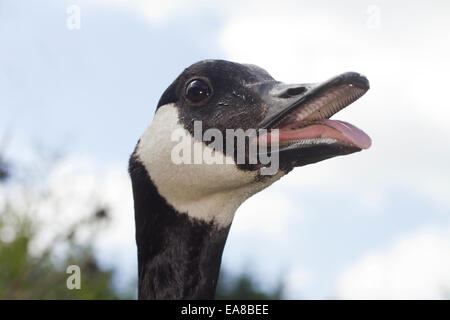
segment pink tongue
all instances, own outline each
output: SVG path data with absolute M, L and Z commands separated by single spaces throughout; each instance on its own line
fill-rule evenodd
M 371 140 L 369 136 L 361 130 L 353 125 L 344 121 L 334 120 L 325 119 L 320 121 L 332 128 L 336 129 L 338 131 L 344 136 L 350 140 L 353 144 L 362 149 L 368 149 L 371 145 Z
M 371 140 L 369 136 L 361 130 L 353 125 L 344 121 L 324 119 L 323 120 L 317 121 L 303 128 L 306 122 L 302 121 L 295 122 L 278 129 L 279 130 L 278 142 L 309 139 L 328 138 L 348 142 L 361 149 L 368 149 L 371 145 Z M 258 136 L 258 141 L 261 143 L 266 143 L 271 141 L 271 134 Z

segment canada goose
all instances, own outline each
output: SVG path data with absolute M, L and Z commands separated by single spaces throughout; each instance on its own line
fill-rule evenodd
M 133 188 L 138 256 L 138 299 L 214 299 L 223 250 L 235 211 L 249 197 L 270 185 L 294 168 L 336 156 L 349 154 L 368 148 L 371 143 L 370 138 L 362 131 L 349 123 L 328 119 L 334 114 L 359 98 L 369 89 L 368 79 L 358 73 L 348 72 L 319 84 L 303 84 L 289 85 L 275 80 L 264 70 L 256 66 L 235 63 L 222 60 L 204 60 L 190 66 L 167 88 L 160 99 L 152 122 L 140 139 L 130 159 L 129 168 Z M 261 170 L 267 165 L 236 162 L 236 150 L 222 152 L 222 156 L 228 160 L 227 164 L 183 163 L 173 163 L 173 150 L 180 141 L 174 141 L 173 132 L 178 131 L 192 148 L 209 149 L 209 142 L 196 139 L 194 124 L 201 121 L 202 132 L 213 127 L 224 133 L 227 129 L 279 129 L 279 168 L 274 174 L 262 175 Z M 266 143 L 270 146 L 270 134 L 266 133 Z M 215 155 L 220 154 L 222 150 L 216 150 Z

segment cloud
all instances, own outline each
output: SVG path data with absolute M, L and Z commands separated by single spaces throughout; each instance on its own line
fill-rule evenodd
M 263 193 L 259 193 L 253 196 L 241 205 L 237 211 L 233 223 L 233 234 L 237 236 L 252 234 L 253 236 L 270 237 L 277 237 L 281 235 L 287 230 L 292 219 L 295 215 L 299 208 L 295 208 L 293 201 L 284 195 L 281 190 L 272 189 L 272 192 Z
M 237 212 L 225 253 L 225 261 L 237 265 L 253 253 L 255 267 L 266 268 L 263 279 L 271 278 L 296 257 L 306 262 L 291 273 L 292 283 L 302 288 L 308 284 L 306 291 L 289 289 L 308 298 L 312 288 L 330 280 L 331 270 L 342 261 L 334 251 L 346 257 L 359 246 L 351 240 L 340 242 L 335 239 L 351 229 L 365 230 L 353 218 L 349 219 L 341 199 L 351 202 L 358 214 L 385 215 L 379 221 L 403 208 L 388 206 L 390 201 L 402 203 L 393 190 L 412 190 L 402 194 L 424 195 L 447 212 L 450 207 L 450 173 L 448 169 L 450 151 L 447 147 L 450 133 L 446 89 L 450 50 L 449 22 L 446 16 L 449 4 L 444 2 L 427 6 L 422 4 L 378 1 L 382 19 L 379 29 L 367 29 L 367 5 L 358 1 L 331 2 L 317 1 L 313 3 L 256 1 L 243 2 L 231 1 L 206 11 L 215 17 L 220 12 L 222 28 L 217 40 L 226 59 L 257 64 L 269 71 L 276 79 L 287 82 L 312 82 L 321 81 L 341 72 L 353 70 L 367 74 L 373 88 L 362 99 L 335 116 L 357 124 L 372 136 L 374 143 L 371 150 L 297 169 L 271 187 L 246 202 Z M 45 29 L 21 28 L 11 37 L 15 55 L 5 58 L 12 78 L 2 81 L 12 87 L 4 95 L 13 97 L 15 114 L 23 122 L 25 115 L 31 113 L 19 107 L 23 104 L 39 110 L 39 115 L 45 119 L 45 126 L 31 118 L 39 132 L 52 127 L 51 120 L 71 127 L 78 118 L 77 134 L 86 134 L 90 141 L 109 141 L 110 133 L 107 126 L 98 131 L 98 120 L 108 114 L 108 123 L 113 115 L 109 100 L 102 99 L 111 91 L 120 92 L 113 100 L 125 97 L 118 105 L 136 106 L 141 101 L 143 108 L 120 113 L 120 121 L 110 128 L 130 124 L 113 139 L 112 148 L 116 153 L 127 131 L 134 137 L 136 129 L 136 114 L 152 114 L 147 105 L 151 95 L 156 102 L 161 92 L 147 95 L 136 94 L 135 86 L 146 92 L 152 88 L 162 86 L 173 62 L 192 58 L 184 52 L 166 57 L 180 46 L 191 49 L 198 45 L 183 32 L 186 26 L 175 23 L 180 16 L 190 14 L 186 19 L 198 19 L 189 34 L 203 33 L 210 26 L 195 12 L 210 5 L 205 1 L 88 0 L 79 2 L 90 28 L 82 27 L 82 33 L 67 34 L 64 23 L 65 13 L 60 2 L 46 21 L 53 23 L 39 24 L 43 15 L 34 14 L 26 19 Z M 131 262 L 129 269 L 134 273 L 135 253 L 131 190 L 125 167 L 103 168 L 94 161 L 77 157 L 59 164 L 48 182 L 60 201 L 59 217 L 44 214 L 54 211 L 55 202 L 41 206 L 41 214 L 48 219 L 49 230 L 55 230 L 81 215 L 91 213 L 97 196 L 105 204 L 110 203 L 114 222 L 97 243 L 103 260 L 121 265 Z M 125 39 L 146 39 L 154 33 L 161 36 L 154 41 L 174 37 L 163 28 L 152 29 L 128 28 L 123 19 L 123 11 L 152 24 L 172 23 L 173 30 L 181 35 L 175 47 L 163 47 L 164 56 L 153 56 L 156 50 L 142 50 Z M 44 45 L 23 49 L 21 40 L 31 30 L 38 30 Z M 41 77 L 30 77 L 30 70 L 39 75 L 52 74 L 51 79 L 65 79 L 64 74 L 71 74 L 75 82 L 41 81 Z M 145 67 L 151 60 L 160 61 L 169 62 L 158 71 Z M 49 58 L 41 59 L 41 50 L 52 47 L 58 48 L 61 44 L 69 50 L 49 51 Z M 320 276 L 305 282 L 305 270 L 314 270 Z M 63 88 L 65 99 L 46 100 Z M 94 80 L 85 93 L 78 92 L 81 83 L 89 83 L 89 78 Z M 88 63 L 78 65 L 79 59 L 70 55 L 69 51 L 80 54 Z M 115 83 L 118 73 L 131 84 L 128 91 L 124 82 Z M 316 296 L 327 297 L 327 288 L 322 286 Z M 86 42 L 75 41 L 80 35 L 94 37 Z M 101 70 L 94 67 L 104 60 L 112 59 Z M 89 10 L 96 5 L 118 10 Z M 101 151 L 98 144 L 91 150 L 99 158 Z M 333 257 L 324 262 L 311 252 L 318 252 L 319 256 Z M 107 25 L 102 19 L 103 14 L 116 24 Z M 77 107 L 86 103 L 89 110 L 88 114 Z M 89 121 L 95 124 L 95 130 L 87 131 Z M 365 251 L 374 244 L 365 239 Z M 95 33 L 94 22 L 104 26 Z M 151 76 L 139 78 L 137 70 Z M 342 249 L 327 243 L 343 243 Z M 66 67 L 73 64 L 79 75 Z M 89 101 L 76 98 L 87 94 Z M 209 51 L 200 48 L 199 57 Z M 22 57 L 19 52 L 35 52 Z M 321 203 L 331 203 L 330 207 L 321 207 Z M 411 199 L 411 208 L 415 205 L 417 199 Z M 66 72 L 52 73 L 52 68 Z M 38 84 L 48 85 L 44 91 Z M 25 87 L 15 78 L 25 81 Z M 326 216 L 318 207 L 330 213 Z M 200 37 L 199 42 L 210 44 Z M 126 61 L 137 61 L 135 66 Z M 400 225 L 392 227 L 398 231 Z
M 221 31 L 220 44 L 228 59 L 243 62 L 255 63 L 266 69 L 278 80 L 286 82 L 318 82 L 342 72 L 354 70 L 366 74 L 371 82 L 371 90 L 357 102 L 334 117 L 354 123 L 369 133 L 373 140 L 372 148 L 362 153 L 295 170 L 281 183 L 289 183 L 292 187 L 325 188 L 344 192 L 357 191 L 373 209 L 383 203 L 389 189 L 412 189 L 427 196 L 440 205 L 450 209 L 450 203 L 444 191 L 450 189 L 450 172 L 447 167 L 450 160 L 450 149 L 441 147 L 447 144 L 450 134 L 448 123 L 450 112 L 446 104 L 446 73 L 441 71 L 450 68 L 448 57 L 450 52 L 450 37 L 446 31 L 450 24 L 442 13 L 449 5 L 441 2 L 442 10 L 414 5 L 410 6 L 381 2 L 378 7 L 380 14 L 380 27 L 375 29 L 367 28 L 368 8 L 366 4 L 354 1 L 346 1 L 346 5 L 326 3 L 310 4 L 287 1 L 281 5 L 270 2 L 247 3 L 241 10 L 227 11 L 229 18 Z M 423 14 L 436 23 L 431 24 L 422 19 L 415 19 Z M 400 19 L 405 25 L 393 23 Z
M 313 275 L 310 270 L 307 269 L 300 265 L 301 266 L 296 266 L 292 268 L 283 281 L 284 285 L 284 292 L 286 297 L 294 299 L 299 299 L 306 294 L 310 295 L 309 289 L 307 286 L 312 284 Z
M 26 185 L 14 184 L 1 188 L 0 207 L 7 203 L 20 213 L 29 214 L 42 232 L 38 232 L 36 239 L 32 244 L 31 250 L 36 253 L 47 247 L 54 240 L 56 235 L 62 234 L 74 224 L 95 213 L 97 209 L 105 208 L 110 218 L 107 224 L 97 226 L 96 235 L 93 245 L 102 264 L 118 268 L 118 286 L 127 285 L 136 277 L 137 266 L 135 241 L 134 214 L 131 184 L 126 169 L 116 165 L 102 166 L 90 157 L 72 156 L 58 161 L 51 166 L 51 170 L 40 177 L 37 184 L 33 181 L 28 181 Z M 77 234 L 78 239 L 81 243 L 86 243 L 88 233 L 85 228 L 81 228 Z M 57 244 L 53 248 L 57 254 L 66 248 Z
M 351 265 L 341 273 L 337 283 L 337 294 L 339 298 L 346 299 L 448 299 L 450 294 L 450 228 L 426 228 L 401 238 L 384 250 L 370 253 Z
M 355 220 L 354 214 L 364 215 L 380 229 L 387 218 L 401 224 L 385 232 L 381 230 L 363 235 L 364 248 L 357 252 L 370 250 L 378 245 L 391 242 L 399 232 L 410 232 L 428 220 L 431 224 L 438 213 L 423 211 L 425 201 L 433 203 L 435 212 L 446 212 L 438 219 L 443 222 L 450 206 L 448 194 L 450 187 L 450 148 L 444 148 L 450 138 L 450 110 L 446 104 L 446 70 L 450 70 L 450 35 L 447 31 L 450 24 L 444 13 L 450 8 L 448 3 L 426 6 L 402 2 L 395 3 L 379 2 L 380 22 L 379 28 L 368 28 L 368 3 L 356 1 L 333 3 L 326 1 L 311 3 L 284 1 L 283 5 L 267 1 L 243 3 L 240 10 L 228 10 L 226 22 L 220 34 L 219 43 L 227 59 L 239 62 L 254 63 L 268 70 L 277 80 L 294 83 L 318 82 L 345 71 L 357 71 L 367 75 L 372 87 L 363 98 L 333 117 L 354 123 L 372 136 L 373 144 L 369 150 L 348 156 L 336 158 L 295 170 L 275 185 L 281 196 L 289 197 L 297 209 L 298 194 L 304 194 L 301 208 L 305 230 L 314 219 L 313 214 L 320 204 L 315 202 L 318 198 L 337 203 L 332 213 L 350 223 L 339 225 L 354 235 L 368 226 L 361 219 Z M 434 271 L 438 269 L 445 248 L 449 252 L 447 238 L 424 232 L 423 239 L 417 236 L 423 250 L 415 255 L 412 245 L 390 256 L 391 265 L 383 264 L 383 273 L 406 261 L 417 266 L 415 272 L 425 277 L 414 287 L 423 289 L 421 296 L 415 289 L 410 295 L 425 297 L 435 297 L 441 294 L 437 277 Z M 306 269 L 320 269 L 321 278 L 310 279 L 310 285 L 305 291 L 307 296 L 329 297 L 333 288 L 323 285 L 325 281 L 333 282 L 336 276 L 334 269 L 354 258 L 357 244 L 346 248 L 339 249 L 342 259 L 336 256 L 332 261 L 333 266 L 325 266 L 311 254 L 310 261 L 303 261 Z M 393 286 L 391 295 L 383 282 L 380 289 L 371 291 L 362 285 L 361 294 L 342 285 L 339 292 L 342 297 L 368 296 L 370 291 L 375 295 L 410 297 L 406 294 L 410 286 L 404 277 L 412 281 L 411 274 L 392 271 L 390 280 Z M 331 242 L 345 230 L 337 229 L 326 235 L 324 239 L 312 239 L 328 221 L 317 222 L 312 236 L 301 241 Z M 380 257 L 365 260 L 364 268 L 379 270 Z M 410 205 L 402 198 L 406 196 L 417 195 L 410 202 L 419 205 Z M 339 198 L 352 202 L 352 211 L 343 203 L 339 203 Z M 259 196 L 267 197 L 276 190 L 264 190 Z M 303 293 L 292 285 L 291 296 Z M 241 207 L 240 215 L 245 215 L 250 208 Z M 334 256 L 325 247 L 321 255 Z M 296 239 L 293 234 L 288 234 L 289 244 Z M 319 246 L 311 244 L 310 251 L 319 250 Z M 306 250 L 297 254 L 305 260 Z M 411 219 L 402 223 L 410 210 Z M 401 283 L 396 283 L 392 279 L 398 276 Z M 427 259 L 419 263 L 419 255 Z M 347 272 L 347 279 L 351 278 L 352 272 Z M 261 228 L 271 228 L 269 223 Z M 439 246 L 439 250 L 433 250 L 434 245 Z M 299 288 L 305 284 L 299 280 Z
M 72 221 L 76 221 L 84 216 L 91 214 L 100 207 L 107 208 L 111 217 L 111 221 L 101 233 L 95 244 L 102 257 L 111 262 L 119 252 L 124 254 L 131 251 L 135 256 L 133 202 L 131 184 L 126 169 L 113 165 L 102 167 L 89 157 L 71 157 L 58 163 L 50 175 L 48 182 L 50 197 L 49 210 L 41 209 L 41 215 L 45 217 L 48 222 L 47 230 L 54 228 L 58 229 Z M 55 203 L 61 210 L 55 212 Z M 134 264 L 134 257 L 132 263 Z
M 180 0 L 174 1 L 152 0 L 91 0 L 85 3 L 90 5 L 94 4 L 110 7 L 108 8 L 114 7 L 127 10 L 134 14 L 142 16 L 151 23 L 155 23 L 157 24 L 162 23 L 168 19 L 179 14 L 183 14 L 196 11 L 195 10 L 199 7 L 209 3 L 204 0 Z

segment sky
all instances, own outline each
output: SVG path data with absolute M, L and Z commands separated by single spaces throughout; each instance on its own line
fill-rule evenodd
M 110 206 L 114 217 L 112 225 L 97 241 L 96 247 L 103 264 L 118 267 L 123 279 L 136 277 L 133 210 L 130 184 L 126 171 L 128 158 L 141 134 L 151 122 L 157 102 L 165 88 L 190 64 L 206 58 L 217 58 L 260 65 L 276 79 L 288 83 L 320 82 L 345 71 L 357 71 L 369 77 L 371 88 L 366 95 L 334 117 L 356 124 L 371 136 L 373 144 L 369 150 L 296 169 L 277 183 L 246 201 L 237 211 L 224 253 L 223 266 L 232 273 L 251 271 L 263 287 L 270 288 L 280 280 L 285 284 L 287 297 L 293 299 L 341 298 L 346 299 L 448 298 L 450 290 L 450 131 L 447 92 L 450 49 L 449 3 L 445 1 L 423 2 L 397 1 L 228 1 L 224 3 L 201 1 L 146 1 L 130 0 L 50 1 L 0 0 L 0 136 L 11 137 L 5 153 L 9 158 L 31 163 L 36 162 L 36 147 L 58 151 L 66 156 L 55 167 L 47 181 L 43 181 L 65 205 L 63 211 L 55 218 L 48 204 L 41 210 L 50 230 L 87 212 L 94 195 Z M 73 4 L 80 10 L 80 28 L 70 29 L 67 24 Z

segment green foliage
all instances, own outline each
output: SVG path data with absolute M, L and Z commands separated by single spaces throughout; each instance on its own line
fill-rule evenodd
M 68 232 L 57 235 L 48 247 L 38 252 L 33 252 L 32 243 L 36 238 L 38 227 L 26 214 L 14 212 L 10 207 L 6 206 L 0 213 L 0 299 L 116 299 L 123 298 L 128 299 L 132 298 L 133 294 L 123 294 L 116 292 L 113 286 L 113 270 L 103 270 L 96 260 L 91 246 L 87 244 L 76 244 L 74 235 L 86 224 L 94 225 L 98 219 L 104 219 L 102 215 L 95 214 L 87 221 L 80 221 L 73 225 Z M 65 272 L 68 265 L 78 265 L 81 270 L 81 289 L 68 289 L 66 283 L 67 279 L 70 275 Z M 64 253 L 56 255 L 54 251 L 57 244 L 66 246 Z
M 10 168 L 8 164 L 2 159 L 2 158 L 0 154 L 0 183 L 5 181 L 9 178 L 10 174 Z
M 281 282 L 277 287 L 271 291 L 265 291 L 260 288 L 252 276 L 247 273 L 243 273 L 239 276 L 233 277 L 227 273 L 222 271 L 220 275 L 216 293 L 216 299 L 221 300 L 279 300 L 283 298 L 282 295 L 283 290 Z
M 37 225 L 29 216 L 16 212 L 7 205 L 0 213 L 0 300 L 8 299 L 134 299 L 133 289 L 128 293 L 118 293 L 113 286 L 113 270 L 104 270 L 98 264 L 91 246 L 86 244 L 79 244 L 74 240 L 76 233 L 86 225 L 93 226 L 97 224 L 108 217 L 108 211 L 103 208 L 98 210 L 88 219 L 79 221 L 65 232 L 57 235 L 48 247 L 37 253 L 33 252 L 31 244 L 37 237 Z M 250 275 L 245 273 L 234 277 L 222 270 L 219 280 L 216 297 L 223 300 L 236 299 L 241 300 L 250 299 L 261 300 L 282 298 L 282 285 L 270 292 L 266 292 L 260 289 L 256 282 Z M 70 275 L 65 272 L 68 265 L 78 265 L 81 270 L 81 289 L 68 290 L 66 283 L 67 279 Z M 66 248 L 62 254 L 54 255 L 56 244 L 63 244 Z
M 35 244 L 42 233 L 48 233 L 47 229 L 40 224 L 35 214 L 35 206 L 39 207 L 39 201 L 52 200 L 53 195 L 46 190 L 38 188 L 37 197 L 34 188 L 24 185 L 21 205 L 17 206 L 16 199 L 9 199 L 0 194 L 0 217 L 0 300 L 8 299 L 132 299 L 136 297 L 136 283 L 130 284 L 129 292 L 120 292 L 114 288 L 114 270 L 102 268 L 97 261 L 91 244 L 100 233 L 101 229 L 109 220 L 109 212 L 107 208 L 100 207 L 87 218 L 80 219 L 68 227 L 59 231 L 45 247 L 37 250 Z M 281 285 L 271 292 L 262 291 L 249 274 L 241 274 L 235 278 L 222 270 L 217 290 L 217 299 L 282 299 L 282 289 Z M 65 272 L 69 265 L 77 265 L 81 271 L 81 289 L 67 289 L 67 279 L 72 275 Z M 6 163 L 1 161 L 0 154 L 0 183 L 10 178 L 10 168 Z M 14 185 L 14 176 L 11 184 L 3 184 L 0 192 Z M 50 209 L 49 214 L 57 214 L 58 209 Z M 76 236 L 81 233 L 86 236 L 81 240 Z M 38 178 L 45 177 L 45 173 Z
M 38 229 L 36 223 L 26 215 L 16 212 L 7 206 L 0 213 L 0 300 L 6 299 L 134 299 L 133 289 L 128 293 L 118 293 L 113 286 L 113 270 L 104 270 L 98 264 L 91 246 L 86 244 L 77 244 L 75 240 L 76 233 L 86 225 L 93 226 L 109 216 L 106 209 L 99 209 L 88 219 L 79 221 L 64 233 L 57 235 L 48 247 L 36 253 L 32 252 L 31 245 L 36 238 Z M 259 300 L 274 299 L 282 299 L 282 285 L 270 292 L 266 292 L 260 289 L 256 282 L 250 275 L 245 273 L 234 277 L 222 270 L 219 280 L 216 297 L 223 300 L 236 299 L 240 300 L 251 299 Z M 78 265 L 81 270 L 81 289 L 68 290 L 66 283 L 67 279 L 70 275 L 65 272 L 68 265 Z M 66 248 L 63 254 L 53 255 L 57 244 L 64 244 Z

